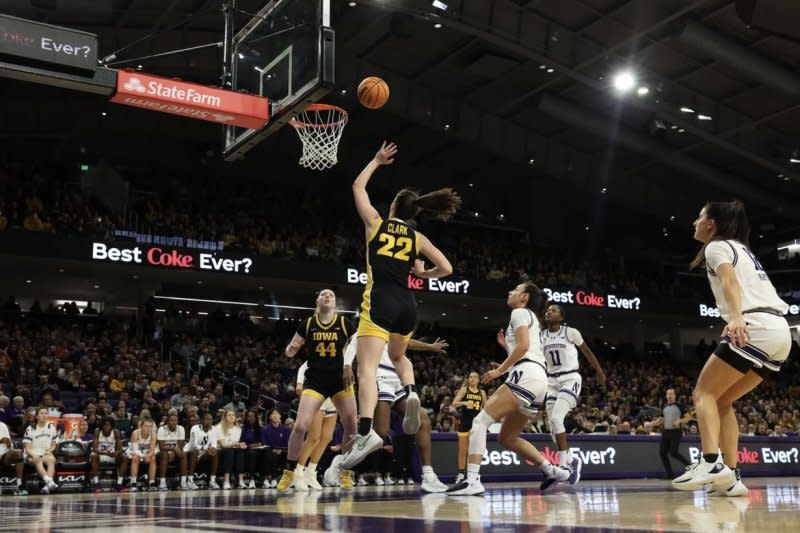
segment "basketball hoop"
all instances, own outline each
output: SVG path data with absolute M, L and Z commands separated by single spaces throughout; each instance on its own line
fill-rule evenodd
M 303 151 L 299 161 L 300 165 L 310 169 L 321 170 L 330 168 L 337 163 L 337 149 L 344 128 L 348 120 L 348 114 L 346 110 L 334 105 L 314 103 L 310 105 L 302 112 L 289 121 L 297 132 L 303 145 Z

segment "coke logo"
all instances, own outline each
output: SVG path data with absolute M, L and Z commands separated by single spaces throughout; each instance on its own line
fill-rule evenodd
M 414 290 L 425 290 L 425 280 L 414 276 L 409 274 L 407 281 L 407 288 Z
M 583 291 L 578 291 L 576 294 L 576 300 L 578 304 L 587 306 L 600 307 L 605 307 L 605 297 L 597 295 L 593 293 L 587 293 Z
M 181 254 L 176 250 L 174 249 L 168 252 L 163 251 L 161 248 L 155 247 L 148 250 L 146 257 L 149 264 L 171 267 L 184 268 L 193 268 L 193 256 Z

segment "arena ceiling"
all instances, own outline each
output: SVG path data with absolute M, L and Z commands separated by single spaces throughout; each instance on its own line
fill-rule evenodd
M 354 154 L 372 152 L 377 137 L 392 137 L 404 148 L 404 166 L 436 170 L 433 182 L 473 181 L 533 200 L 567 190 L 581 191 L 581 199 L 570 198 L 561 207 L 579 212 L 609 201 L 665 221 L 676 214 L 686 222 L 705 198 L 741 197 L 765 225 L 783 227 L 787 220 L 798 223 L 800 193 L 800 157 L 800 45 L 786 21 L 800 17 L 800 7 L 782 2 L 780 14 L 769 16 L 770 0 L 762 0 L 756 11 L 758 23 L 748 28 L 737 13 L 736 1 L 717 0 L 444 0 L 447 10 L 436 9 L 429 0 L 333 0 L 333 24 L 337 33 L 337 87 L 326 100 L 343 105 L 352 112 L 342 149 Z M 3 4 L 8 13 L 98 33 L 102 57 L 155 31 L 158 35 L 118 55 L 122 60 L 221 40 L 222 17 L 218 0 L 115 0 L 110 2 L 41 0 L 12 0 Z M 183 149 L 194 142 L 202 151 L 219 146 L 215 128 L 115 106 L 114 138 L 131 146 L 175 140 Z M 78 123 L 60 99 L 37 104 L 36 109 L 8 105 L 3 111 L 5 123 L 41 135 L 43 126 L 59 140 L 109 129 L 98 115 L 109 104 L 78 95 L 75 99 L 92 112 Z M 216 84 L 221 67 L 219 50 L 207 49 L 196 53 L 143 62 L 143 71 Z M 389 105 L 379 113 L 360 109 L 352 93 L 358 81 L 369 74 L 384 77 L 393 91 Z M 629 67 L 638 77 L 634 90 L 623 96 L 612 85 L 614 73 Z M 238 0 L 237 8 L 255 13 L 265 2 Z M 25 90 L 0 86 L 6 93 L 21 99 L 31 97 Z M 358 167 L 363 157 L 355 156 L 342 164 L 346 173 Z M 189 13 L 197 13 L 186 24 L 172 28 Z M 273 149 L 284 150 L 286 141 L 276 141 Z M 526 177 L 536 188 L 518 186 Z M 638 95 L 637 87 L 647 87 L 647 94 Z

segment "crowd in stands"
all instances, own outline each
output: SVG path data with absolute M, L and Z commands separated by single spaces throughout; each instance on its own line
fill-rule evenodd
M 49 172 L 37 171 L 27 164 L 0 161 L 0 231 L 10 228 L 22 228 L 29 231 L 63 234 L 61 235 L 104 234 L 116 225 L 123 224 L 122 219 L 115 216 L 99 202 L 83 192 L 77 181 L 71 182 L 55 179 Z
M 56 171 L 40 171 L 30 164 L 0 162 L 0 231 L 7 228 L 72 235 L 87 235 L 112 239 L 116 230 L 218 243 L 225 249 L 238 249 L 280 259 L 355 265 L 364 265 L 364 249 L 360 236 L 363 230 L 352 206 L 349 188 L 329 184 L 312 187 L 276 184 L 264 188 L 264 183 L 199 177 L 141 180 L 124 216 L 115 214 L 98 199 L 82 190 L 77 177 L 71 181 L 55 178 Z M 524 272 L 538 272 L 535 281 L 545 286 L 578 286 L 592 290 L 613 290 L 632 295 L 662 291 L 668 284 L 662 283 L 648 269 L 648 277 L 639 276 L 617 255 L 597 257 L 589 268 L 572 251 L 539 247 L 530 242 L 528 233 L 507 227 L 493 219 L 484 224 L 465 212 L 463 223 L 447 224 L 424 221 L 425 231 L 452 261 L 456 274 L 473 279 L 516 281 Z
M 135 321 L 121 317 L 93 316 L 80 319 L 71 316 L 30 313 L 21 315 L 7 303 L 0 322 L 0 421 L 6 424 L 12 437 L 21 438 L 38 417 L 36 407 L 44 408 L 49 417 L 71 412 L 82 414 L 85 420 L 73 437 L 89 443 L 106 419 L 124 440 L 130 439 L 145 420 L 153 420 L 155 433 L 168 426 L 180 426 L 186 442 L 195 426 L 220 427 L 229 411 L 229 426 L 236 429 L 228 445 L 243 452 L 221 451 L 219 468 L 231 485 L 248 486 L 256 482 L 270 487 L 282 468 L 296 401 L 294 383 L 300 360 L 283 356 L 283 348 L 297 324 L 289 319 L 247 328 L 204 328 L 218 334 L 200 337 L 178 332 L 165 336 L 169 344 L 142 345 L 135 340 Z M 599 339 L 589 340 L 609 379 L 601 388 L 591 370 L 585 367 L 582 400 L 565 422 L 570 433 L 654 434 L 651 421 L 659 416 L 666 388 L 675 388 L 679 402 L 691 408 L 692 379 L 703 359 L 679 366 L 666 355 L 646 359 L 636 355 L 629 345 L 612 345 Z M 436 431 L 456 432 L 460 413 L 450 404 L 470 370 L 484 371 L 489 361 L 502 359 L 502 350 L 494 344 L 491 332 L 440 328 L 422 324 L 417 333 L 423 337 L 445 337 L 450 343 L 447 355 L 411 354 L 422 401 Z M 800 395 L 799 350 L 796 344 L 784 370 L 740 402 L 737 409 L 742 435 L 782 436 L 800 434 Z M 548 433 L 547 420 L 533 419 L 526 431 Z M 366 467 L 388 471 L 408 465 L 389 462 Z M 341 440 L 341 430 L 330 451 L 332 456 Z M 695 434 L 697 424 L 689 423 L 684 431 Z M 188 468 L 181 462 L 182 476 Z

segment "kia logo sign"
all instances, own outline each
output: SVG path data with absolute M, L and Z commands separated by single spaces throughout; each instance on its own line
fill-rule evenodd
M 104 261 L 116 263 L 127 263 L 165 267 L 176 269 L 210 271 L 249 274 L 254 261 L 247 257 L 236 259 L 216 257 L 216 254 L 193 251 L 183 251 L 175 248 L 155 246 L 142 249 L 137 246 L 131 248 L 125 247 L 116 247 L 100 242 L 92 242 L 92 260 Z
M 436 278 L 433 278 L 425 280 L 409 274 L 406 285 L 408 289 L 419 291 L 439 292 L 449 294 L 468 294 L 470 283 L 468 280 L 454 281 L 442 281 Z M 353 268 L 348 268 L 346 272 L 347 283 L 366 285 L 368 280 L 368 275 Z

